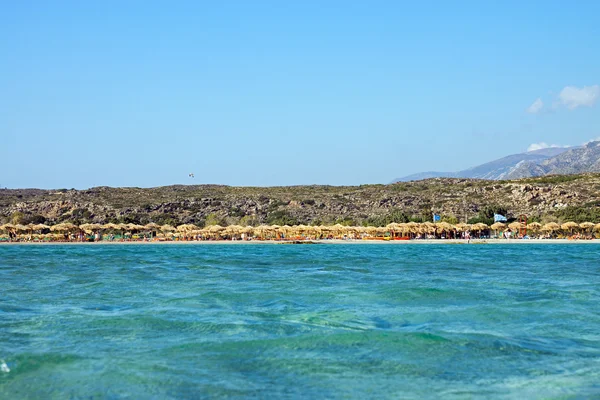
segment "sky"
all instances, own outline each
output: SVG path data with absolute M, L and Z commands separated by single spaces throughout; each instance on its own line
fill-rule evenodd
M 151 187 L 174 184 L 216 184 L 254 186 L 316 184 L 349 185 L 384 183 L 418 171 L 457 171 L 511 154 L 549 146 L 579 145 L 600 136 L 600 1 L 409 2 L 399 1 L 135 1 L 22 1 L 0 4 L 0 188 L 87 188 L 97 186 Z

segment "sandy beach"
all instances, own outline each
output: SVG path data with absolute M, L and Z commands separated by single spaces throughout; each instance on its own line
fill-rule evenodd
M 263 241 L 223 240 L 197 241 L 125 241 L 77 242 L 0 242 L 0 246 L 21 245 L 41 245 L 45 246 L 68 245 L 100 246 L 105 245 L 221 245 L 225 244 L 230 245 L 295 245 L 328 244 L 337 245 L 341 244 L 352 245 L 455 245 L 460 244 L 469 245 L 473 244 L 514 245 L 541 244 L 600 244 L 600 239 L 586 240 L 552 239 L 473 239 L 469 241 L 462 239 L 447 239 L 443 240 L 437 239 L 395 240 L 386 241 L 384 240 L 350 240 L 328 239 L 326 240 L 286 241 L 275 241 L 267 240 Z

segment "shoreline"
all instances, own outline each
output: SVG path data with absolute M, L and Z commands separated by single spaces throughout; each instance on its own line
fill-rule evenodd
M 329 239 L 323 240 L 289 241 L 252 241 L 234 240 L 192 241 L 126 241 L 122 242 L 118 241 L 84 242 L 0 242 L 0 246 L 17 246 L 21 245 L 30 246 L 58 246 L 62 245 L 93 246 L 118 245 L 262 245 L 298 245 L 321 244 L 332 244 L 337 245 L 341 244 L 358 245 L 427 245 L 438 244 L 442 245 L 451 244 L 490 244 L 497 245 L 507 244 L 516 245 L 539 244 L 600 244 L 600 239 L 584 240 L 554 239 L 472 239 L 468 241 L 464 239 L 426 239 L 404 240 L 352 240 Z

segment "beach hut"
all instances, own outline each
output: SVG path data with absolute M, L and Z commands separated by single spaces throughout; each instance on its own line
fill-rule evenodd
M 154 223 L 149 223 L 145 225 L 144 225 L 143 229 L 149 232 L 151 238 L 155 237 L 157 231 L 158 232 L 160 230 L 160 226 L 158 224 Z

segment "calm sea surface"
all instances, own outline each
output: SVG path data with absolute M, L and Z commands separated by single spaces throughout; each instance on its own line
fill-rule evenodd
M 130 398 L 136 399 L 248 397 L 271 398 L 600 398 L 600 245 L 414 245 L 372 244 L 330 245 L 171 245 L 25 246 L 0 246 L 0 360 L 0 399 Z

